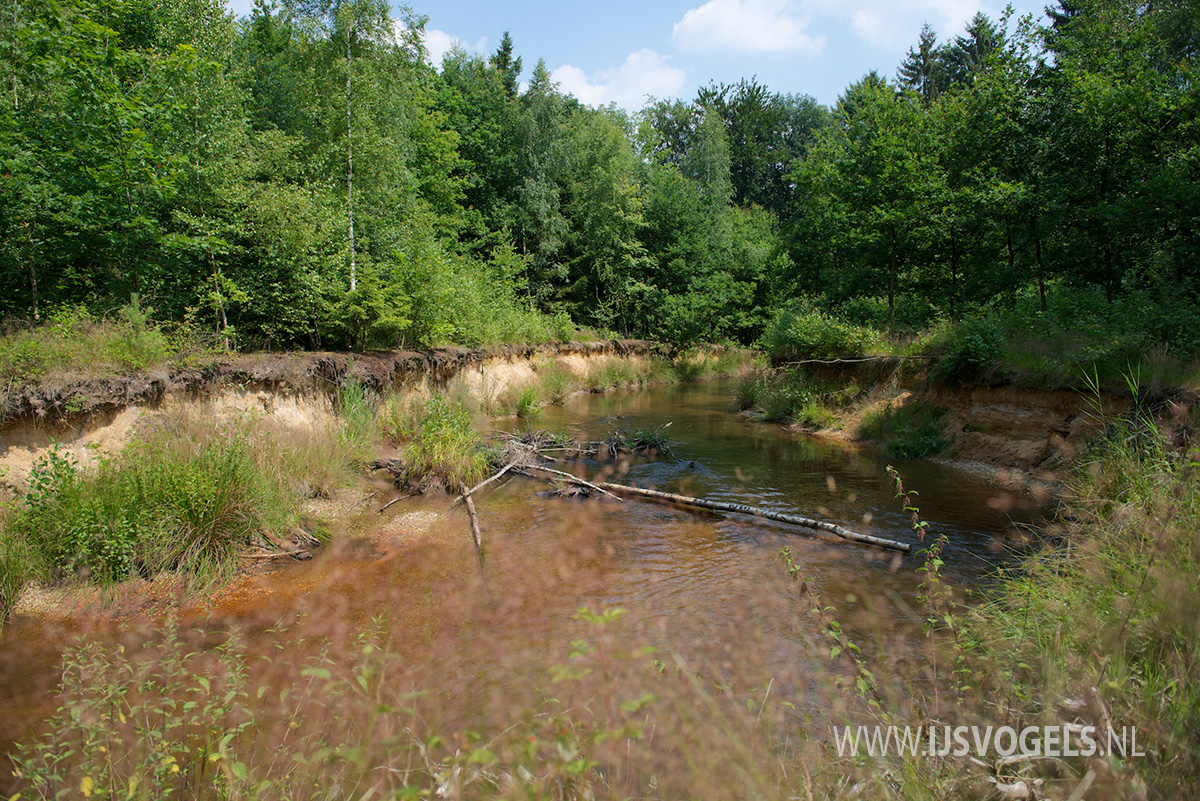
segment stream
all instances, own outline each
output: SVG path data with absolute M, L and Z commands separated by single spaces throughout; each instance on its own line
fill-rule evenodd
M 547 664 L 561 663 L 581 628 L 577 610 L 627 609 L 616 634 L 617 643 L 654 646 L 656 665 L 690 666 L 724 686 L 769 688 L 801 713 L 819 716 L 828 702 L 829 650 L 779 555 L 787 546 L 800 574 L 825 605 L 833 605 L 851 638 L 877 659 L 900 659 L 921 645 L 921 550 L 885 470 L 888 460 L 875 449 L 824 441 L 732 413 L 732 384 L 718 381 L 572 397 L 561 407 L 547 407 L 527 425 L 591 440 L 607 439 L 616 429 L 668 428 L 672 457 L 564 466 L 582 475 L 826 519 L 856 530 L 915 544 L 909 555 L 857 545 L 785 525 L 738 515 L 717 515 L 636 500 L 567 500 L 551 496 L 546 484 L 517 476 L 477 497 L 487 557 L 481 574 L 461 507 L 418 534 L 397 533 L 380 548 L 345 538 L 308 563 L 293 563 L 242 581 L 208 607 L 184 614 L 182 628 L 238 628 L 266 650 L 280 622 L 296 624 L 310 635 L 333 638 L 386 616 L 394 647 L 409 655 L 414 677 L 469 710 L 504 704 L 538 683 Z M 1039 521 L 1044 509 L 969 472 L 942 463 L 895 462 L 932 532 L 946 534 L 944 582 L 960 594 L 987 585 L 989 574 L 1010 559 L 1014 527 Z M 79 627 L 17 616 L 3 634 L 0 674 L 0 754 L 52 710 L 59 652 Z M 362 509 L 350 530 L 402 531 L 406 514 L 444 510 L 446 498 L 418 498 L 396 504 L 382 515 Z M 109 621 L 88 628 L 88 637 L 142 641 L 155 635 L 143 626 Z M 494 422 L 496 429 L 521 430 L 527 423 L 510 419 Z

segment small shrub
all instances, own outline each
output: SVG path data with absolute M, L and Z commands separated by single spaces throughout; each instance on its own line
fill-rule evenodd
M 764 345 L 772 360 L 776 362 L 812 358 L 821 359 L 850 357 L 863 355 L 882 347 L 882 338 L 879 333 L 871 329 L 834 318 L 820 311 L 808 311 L 800 312 L 785 310 L 778 315 L 764 334 Z
M 1002 336 L 998 326 L 990 320 L 976 319 L 963 324 L 956 329 L 952 329 L 939 361 L 932 371 L 933 378 L 947 384 L 971 384 L 982 380 L 1003 355 Z

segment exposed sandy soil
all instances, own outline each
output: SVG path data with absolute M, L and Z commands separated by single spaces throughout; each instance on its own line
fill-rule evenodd
M 865 419 L 888 409 L 899 409 L 916 402 L 945 411 L 942 423 L 950 444 L 946 453 L 935 460 L 953 464 L 989 478 L 1009 489 L 1046 489 L 1060 480 L 1063 469 L 1072 465 L 1102 424 L 1094 408 L 1094 398 L 1068 390 L 1042 391 L 1009 386 L 942 387 L 918 379 L 893 377 L 881 377 L 860 399 L 838 412 L 829 426 L 811 433 L 846 442 L 858 441 L 857 432 Z M 1104 396 L 1103 401 L 1106 414 L 1126 414 L 1133 408 L 1129 399 L 1119 396 Z M 852 378 L 844 367 L 842 377 Z
M 667 355 L 665 346 L 637 340 L 610 341 L 480 348 L 440 348 L 422 352 L 265 354 L 242 356 L 201 369 L 182 369 L 103 379 L 61 379 L 9 389 L 0 420 L 0 487 L 23 492 L 32 465 L 56 445 L 84 466 L 123 447 L 147 414 L 194 408 L 218 420 L 246 414 L 263 414 L 282 425 L 297 428 L 313 427 L 332 420 L 334 400 L 340 387 L 351 378 L 376 391 L 423 391 L 444 385 L 457 377 L 478 399 L 485 391 L 493 397 L 533 379 L 537 363 L 553 359 L 581 376 L 593 365 L 615 360 L 640 361 L 651 355 Z

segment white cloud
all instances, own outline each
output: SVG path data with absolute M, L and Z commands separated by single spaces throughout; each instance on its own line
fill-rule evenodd
M 806 9 L 821 15 L 848 20 L 856 34 L 872 46 L 896 49 L 903 49 L 915 44 L 922 24 L 927 22 L 935 28 L 941 40 L 960 34 L 976 11 L 982 10 L 995 20 L 1000 12 L 998 8 L 982 8 L 978 0 L 806 0 Z
M 811 37 L 806 30 L 808 18 L 794 14 L 794 4 L 786 0 L 711 0 L 701 6 L 691 9 L 673 26 L 672 39 L 683 49 L 699 51 L 729 50 L 734 51 L 767 52 L 801 51 L 811 54 L 819 53 L 824 45 L 825 37 Z
M 571 94 L 585 104 L 593 106 L 605 105 L 612 102 L 630 111 L 641 109 L 647 96 L 662 97 L 677 96 L 684 87 L 687 78 L 685 70 L 670 67 L 662 55 L 652 50 L 644 49 L 630 53 L 618 70 L 599 71 L 589 78 L 580 68 L 567 64 L 552 71 L 552 78 L 559 83 L 561 91 Z
M 456 47 L 460 48 L 468 52 L 479 53 L 486 53 L 487 43 L 486 37 L 480 39 L 472 45 L 454 35 L 438 29 L 427 29 L 425 33 L 425 45 L 428 50 L 431 63 L 440 69 L 444 55 Z

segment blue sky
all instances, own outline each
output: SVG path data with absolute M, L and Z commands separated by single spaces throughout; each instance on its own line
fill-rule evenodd
M 486 54 L 495 50 L 505 29 L 510 32 L 527 77 L 539 58 L 544 58 L 562 88 L 592 106 L 612 102 L 632 111 L 643 107 L 645 96 L 690 98 L 709 81 L 731 83 L 754 76 L 774 91 L 808 94 L 825 104 L 833 104 L 846 85 L 873 69 L 891 78 L 908 48 L 914 45 L 923 22 L 931 23 L 942 40 L 960 32 L 977 10 L 998 19 L 1004 7 L 995 0 L 812 0 L 629 0 L 507 3 L 478 0 L 412 0 L 413 11 L 428 16 L 427 43 L 436 62 L 454 44 Z M 1014 7 L 1016 14 L 1041 14 L 1044 3 L 1024 1 Z M 247 14 L 254 0 L 227 0 L 234 13 Z

